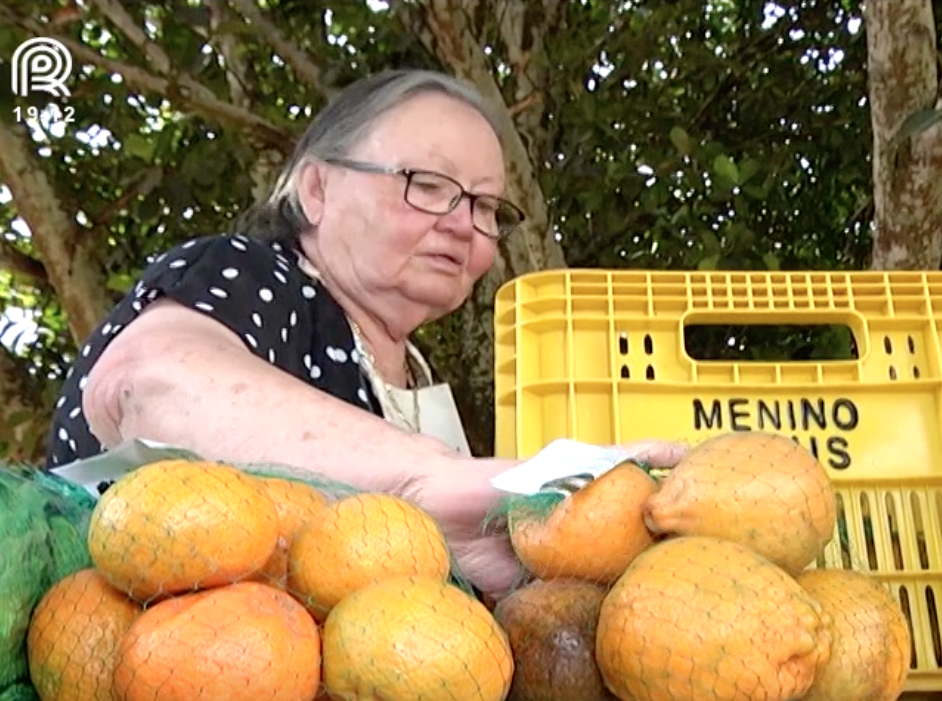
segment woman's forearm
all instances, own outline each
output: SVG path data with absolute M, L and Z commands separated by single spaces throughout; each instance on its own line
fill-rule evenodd
M 407 493 L 411 482 L 446 466 L 458 456 L 442 443 L 426 437 L 405 433 L 382 419 L 317 390 L 258 359 L 231 343 L 211 343 L 201 338 L 178 337 L 152 346 L 144 353 L 133 353 L 109 369 L 108 376 L 95 378 L 98 396 L 107 395 L 106 411 L 94 400 L 86 403 L 89 421 L 99 440 L 108 445 L 133 438 L 145 438 L 187 448 L 208 459 L 280 463 L 312 470 L 362 489 Z

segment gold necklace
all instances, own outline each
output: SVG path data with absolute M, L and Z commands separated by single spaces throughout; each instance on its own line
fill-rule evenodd
M 415 379 L 413 379 L 411 388 L 413 420 L 410 422 L 401 406 L 392 394 L 391 386 L 379 371 L 373 354 L 367 349 L 367 345 L 358 324 L 351 319 L 348 319 L 361 355 L 369 361 L 368 371 L 375 375 L 379 380 L 388 403 L 403 423 L 416 433 L 420 432 L 420 413 Z M 407 360 L 405 366 L 407 384 L 412 373 Z

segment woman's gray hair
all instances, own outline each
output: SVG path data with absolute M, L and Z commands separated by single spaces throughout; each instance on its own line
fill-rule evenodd
M 314 161 L 345 157 L 367 135 L 381 116 L 417 94 L 436 92 L 461 100 L 478 111 L 490 124 L 500 139 L 502 132 L 500 119 L 477 90 L 466 82 L 437 71 L 404 69 L 384 71 L 357 81 L 346 87 L 316 116 L 299 141 L 289 161 L 281 172 L 268 198 L 252 207 L 238 222 L 239 231 L 259 238 L 278 241 L 289 247 L 295 246 L 301 233 L 310 227 L 299 202 L 299 177 L 305 166 Z

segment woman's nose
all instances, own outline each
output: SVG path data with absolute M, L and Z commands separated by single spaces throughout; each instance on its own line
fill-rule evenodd
M 466 197 L 462 197 L 454 209 L 447 214 L 443 215 L 440 220 L 440 227 L 454 234 L 463 238 L 469 238 L 474 235 L 475 230 L 474 226 L 472 208 L 472 202 Z

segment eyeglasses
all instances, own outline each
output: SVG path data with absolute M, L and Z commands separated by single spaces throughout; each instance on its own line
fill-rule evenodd
M 383 166 L 344 158 L 330 158 L 324 162 L 360 172 L 403 176 L 406 180 L 404 199 L 411 207 L 430 214 L 444 215 L 453 211 L 465 197 L 470 201 L 473 225 L 476 230 L 493 239 L 501 239 L 511 234 L 525 218 L 523 212 L 511 202 L 492 195 L 472 193 L 464 189 L 462 185 L 452 178 L 443 174 L 431 171 Z

